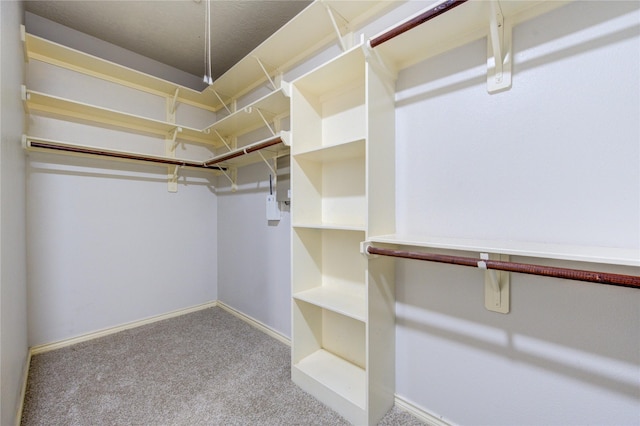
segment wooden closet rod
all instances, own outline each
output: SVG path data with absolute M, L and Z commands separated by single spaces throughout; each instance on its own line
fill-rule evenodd
M 30 140 L 28 145 L 34 148 L 42 148 L 52 150 L 69 152 L 101 156 L 147 162 L 180 166 L 185 166 L 199 168 L 210 168 L 214 169 L 225 170 L 224 168 L 216 167 L 211 167 L 205 166 L 202 162 L 182 159 L 175 159 L 164 157 L 156 157 L 139 154 L 93 148 L 83 146 L 79 146 L 34 140 Z
M 275 145 L 279 144 L 283 142 L 281 136 L 276 136 L 276 137 L 254 145 L 244 148 L 240 148 L 227 154 L 221 155 L 213 158 L 204 162 L 204 166 L 208 167 L 215 164 L 225 161 L 247 154 Z
M 601 272 L 597 272 L 539 265 L 518 263 L 498 260 L 481 260 L 486 264 L 486 268 L 496 270 L 529 274 L 550 277 L 567 279 L 619 286 L 636 288 L 640 288 L 640 276 L 635 276 Z M 479 267 L 478 263 L 480 259 L 467 257 L 444 255 L 420 252 L 415 252 L 381 248 L 367 246 L 367 253 L 372 254 L 427 261 L 451 264 L 474 267 Z
M 386 32 L 370 40 L 370 47 L 373 48 L 422 24 L 454 8 L 467 1 L 468 0 L 448 0 L 440 4 L 413 18 L 406 21 L 400 24 Z

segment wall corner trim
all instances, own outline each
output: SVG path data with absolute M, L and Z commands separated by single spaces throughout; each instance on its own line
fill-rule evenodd
M 31 349 L 28 349 L 26 361 L 23 369 L 22 376 L 22 383 L 21 387 L 20 398 L 18 408 L 16 414 L 15 426 L 20 426 L 24 407 L 24 402 L 26 394 L 28 379 L 28 377 L 32 355 Z
M 400 409 L 409 413 L 424 422 L 429 426 L 454 426 L 450 423 L 448 423 L 435 415 L 426 411 L 422 408 L 409 401 L 401 396 L 397 395 L 395 397 L 395 405 Z
M 159 321 L 191 313 L 201 310 L 217 306 L 218 301 L 211 301 L 202 304 L 177 310 L 143 319 L 134 321 L 116 326 L 103 329 L 74 337 L 55 342 L 34 346 L 30 348 L 30 355 L 35 355 L 68 346 L 102 337 L 130 329 L 153 323 Z
M 256 328 L 270 336 L 291 347 L 291 341 L 288 337 L 259 321 L 231 307 L 223 302 L 217 301 L 217 306 L 221 308 Z

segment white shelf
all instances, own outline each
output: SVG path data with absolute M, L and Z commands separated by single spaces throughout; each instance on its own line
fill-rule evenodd
M 222 136 L 235 136 L 249 132 L 266 125 L 257 110 L 260 110 L 268 121 L 272 121 L 274 117 L 278 117 L 282 118 L 289 114 L 290 99 L 283 88 L 270 93 L 247 106 L 238 110 L 223 118 L 207 128 L 206 130 L 217 131 Z
M 470 239 L 438 237 L 419 235 L 404 235 L 395 234 L 370 237 L 370 241 L 376 243 L 385 243 L 397 245 L 465 251 L 512 255 L 517 256 L 530 257 L 610 264 L 640 266 L 640 249 L 628 249 L 605 247 L 596 247 L 528 242 Z
M 160 96 L 173 98 L 178 88 L 177 102 L 191 105 L 200 108 L 213 111 L 219 108 L 219 102 L 213 92 L 200 92 L 100 58 L 42 38 L 28 33 L 22 33 L 26 58 L 44 62 L 88 75 L 105 80 Z
M 303 228 L 310 229 L 327 230 L 352 231 L 361 232 L 365 232 L 366 229 L 364 225 L 360 224 L 342 224 L 320 223 L 306 223 L 296 222 L 291 225 L 295 228 Z
M 56 118 L 63 118 L 69 121 L 96 123 L 109 127 L 128 130 L 162 137 L 166 137 L 178 127 L 182 129 L 178 134 L 178 139 L 199 143 L 218 145 L 211 135 L 205 133 L 201 130 L 190 128 L 177 124 L 126 113 L 75 101 L 30 90 L 24 89 L 23 100 L 26 112 Z
M 366 141 L 363 139 L 352 141 L 348 141 L 341 144 L 320 147 L 295 154 L 296 158 L 314 162 L 332 162 L 355 158 L 364 158 L 366 154 Z
M 322 286 L 299 292 L 292 296 L 296 299 L 301 300 L 332 311 L 352 318 L 364 322 L 366 321 L 366 303 L 363 285 L 360 293 L 341 291 L 335 288 L 330 288 Z
M 339 56 L 325 65 L 312 71 L 296 80 L 292 84 L 292 131 L 295 135 L 295 142 L 293 146 L 293 154 L 298 154 L 366 139 L 367 135 L 367 117 L 365 89 L 365 63 L 363 49 L 359 46 Z
M 361 409 L 365 409 L 366 399 L 366 374 L 365 370 L 321 348 L 294 365 L 294 375 L 296 370 L 300 372 Z
M 295 181 L 292 187 L 292 196 L 296 199 L 294 222 L 321 227 L 363 229 L 366 224 L 366 185 L 365 181 L 366 171 L 366 143 L 363 139 L 348 143 L 325 148 L 320 148 L 294 155 L 292 163 L 292 172 Z
M 373 48 L 383 56 L 387 64 L 400 70 L 451 49 L 481 38 L 488 34 L 491 5 L 489 1 L 481 0 L 470 0 L 453 9 L 386 42 Z M 568 1 L 528 0 L 502 0 L 500 6 L 504 17 L 511 20 L 512 25 L 532 18 L 568 3 Z M 434 7 L 440 1 L 431 5 L 424 10 L 407 19 L 407 21 L 425 11 Z M 374 39 L 379 35 L 386 33 L 388 29 L 371 38 Z

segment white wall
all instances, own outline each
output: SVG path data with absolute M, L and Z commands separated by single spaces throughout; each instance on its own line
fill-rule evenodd
M 14 425 L 19 405 L 28 348 L 27 344 L 26 281 L 25 217 L 25 161 L 20 139 L 23 128 L 23 114 L 20 99 L 20 85 L 23 79 L 23 68 L 19 27 L 23 18 L 23 7 L 21 3 L 12 1 L 1 1 L 0 6 L 0 29 L 1 33 L 0 54 L 0 91 L 1 95 L 0 114 L 0 425 Z
M 291 322 L 290 315 L 291 294 L 290 281 L 290 216 L 288 207 L 283 206 L 281 221 L 266 221 L 266 197 L 269 192 L 269 170 L 264 162 L 238 169 L 238 192 L 231 192 L 229 182 L 223 177 L 219 178 L 218 201 L 218 266 L 219 300 L 261 322 L 284 335 L 290 337 Z
M 167 166 L 146 165 L 64 156 L 46 153 L 29 153 L 27 166 L 29 315 L 29 342 L 31 346 L 45 344 L 212 301 L 217 299 L 217 204 L 215 192 L 215 174 L 181 170 L 177 194 L 167 191 Z M 163 120 L 165 99 L 31 60 L 27 74 L 27 88 L 63 97 Z M 31 115 L 29 119 L 29 135 L 64 141 L 164 155 L 165 140 Z M 180 104 L 177 113 L 179 123 L 202 128 L 215 120 L 211 113 L 197 115 L 194 108 Z M 207 158 L 211 152 L 201 147 L 179 145 L 176 156 Z M 49 23 L 53 29 L 68 33 L 69 29 Z
M 486 40 L 475 42 L 402 71 L 397 84 L 397 210 L 399 231 L 451 237 L 485 238 L 627 248 L 640 248 L 640 72 L 638 52 L 640 15 L 637 2 L 578 2 L 514 28 L 514 74 L 512 90 L 490 96 L 486 91 Z M 507 316 L 484 310 L 482 274 L 475 269 L 410 261 L 397 261 L 396 393 L 453 424 L 637 425 L 640 420 L 640 294 L 637 290 L 515 274 L 511 274 L 511 311 Z M 640 269 L 514 257 L 511 260 L 640 275 Z M 452 253 L 475 257 L 478 253 Z

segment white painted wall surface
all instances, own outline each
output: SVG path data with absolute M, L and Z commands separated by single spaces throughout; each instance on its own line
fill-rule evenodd
M 20 87 L 23 77 L 23 67 L 19 29 L 23 16 L 23 4 L 15 1 L 1 1 L 0 6 L 0 90 L 1 97 L 0 112 L 0 425 L 11 425 L 15 423 L 19 405 L 28 351 L 27 340 L 27 287 L 25 233 L 25 157 L 21 145 L 21 136 L 23 124 L 23 113 L 20 98 Z
M 266 197 L 269 192 L 269 170 L 264 162 L 238 169 L 238 191 L 231 192 L 229 182 L 223 177 L 219 177 L 218 202 L 218 290 L 219 300 L 255 319 L 284 335 L 290 338 L 291 320 L 290 251 L 290 214 L 288 208 L 283 209 L 282 220 L 270 222 L 266 220 Z
M 177 194 L 167 191 L 167 167 L 63 156 L 45 153 L 30 153 L 27 167 L 29 310 L 29 345 L 34 346 L 53 342 L 212 301 L 217 299 L 217 204 L 215 192 L 215 174 L 181 170 Z M 106 107 L 164 120 L 164 99 L 159 97 L 33 61 L 27 72 L 27 88 Z M 29 116 L 29 135 L 66 141 L 163 155 L 165 142 L 161 139 L 35 116 Z M 181 104 L 178 108 L 178 122 L 203 127 L 215 119 L 211 114 L 186 114 L 188 107 Z M 207 149 L 178 145 L 177 155 L 187 158 L 208 158 Z
M 402 71 L 397 86 L 397 210 L 399 231 L 453 237 L 471 237 L 629 248 L 640 248 L 640 90 L 639 41 L 640 15 L 637 2 L 577 2 L 514 28 L 514 77 L 511 91 L 490 95 L 486 91 L 486 41 L 475 42 Z M 483 309 L 483 276 L 475 269 L 413 261 L 397 261 L 396 393 L 453 424 L 502 425 L 638 425 L 640 421 L 640 294 L 637 290 L 515 274 L 511 273 L 511 312 L 506 316 Z M 640 275 L 640 269 L 512 257 L 516 261 Z

